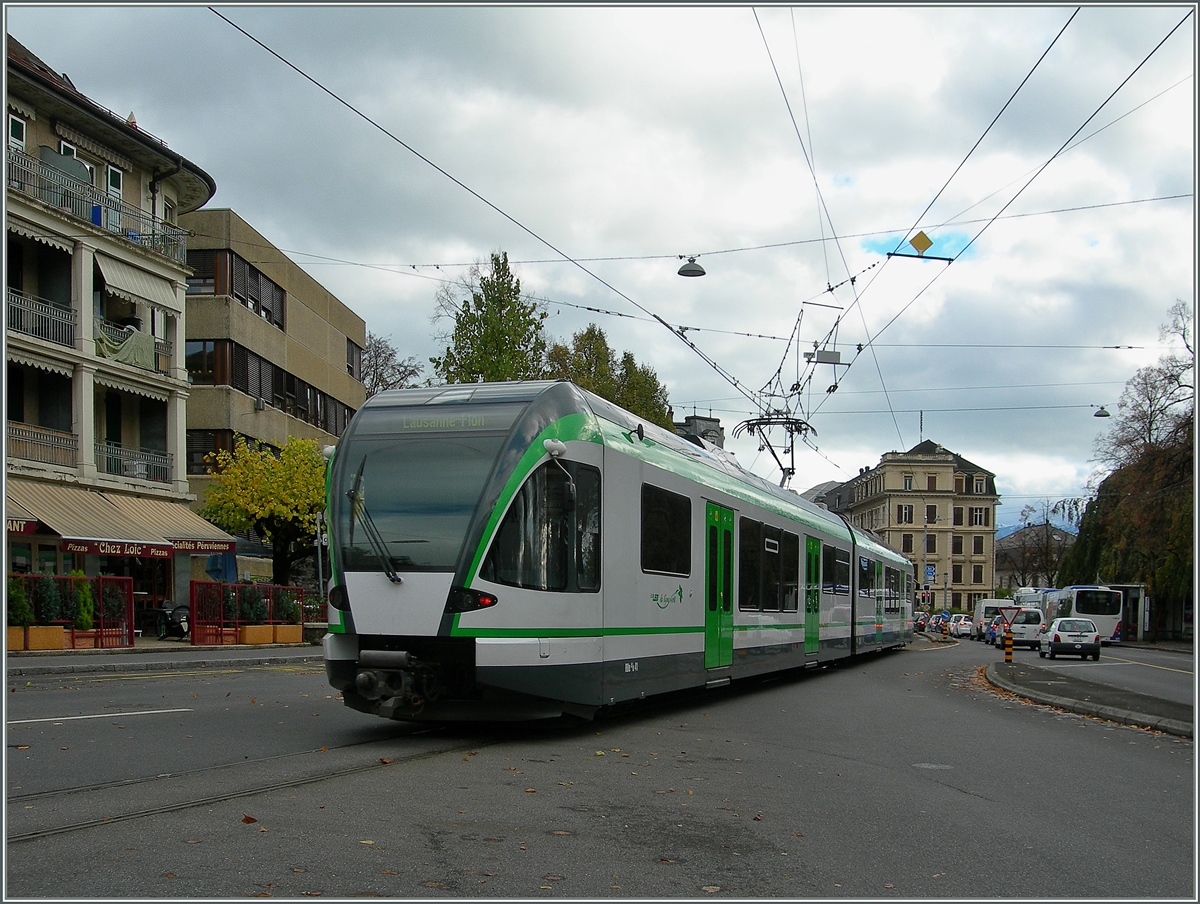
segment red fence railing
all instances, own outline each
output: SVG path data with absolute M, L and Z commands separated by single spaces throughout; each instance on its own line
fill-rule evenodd
M 7 574 L 10 595 L 16 581 L 33 611 L 34 624 L 38 626 L 62 626 L 65 648 L 101 648 L 134 646 L 133 578 L 102 576 L 94 577 L 30 574 Z
M 193 645 L 299 642 L 303 639 L 303 627 L 309 620 L 302 587 L 261 584 L 239 584 L 205 581 L 192 581 L 190 585 L 189 629 Z

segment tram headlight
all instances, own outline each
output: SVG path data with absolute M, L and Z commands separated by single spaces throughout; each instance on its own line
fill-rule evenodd
M 447 612 L 466 612 L 489 608 L 497 604 L 498 598 L 491 594 L 469 589 L 455 587 L 450 590 L 447 602 Z

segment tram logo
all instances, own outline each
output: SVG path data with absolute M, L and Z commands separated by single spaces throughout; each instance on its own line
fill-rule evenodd
M 675 591 L 669 594 L 657 593 L 653 593 L 651 596 L 652 601 L 661 609 L 665 609 L 673 602 L 683 603 L 684 593 L 680 584 Z

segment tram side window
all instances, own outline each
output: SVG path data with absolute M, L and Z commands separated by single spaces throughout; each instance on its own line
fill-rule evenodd
M 565 592 L 598 590 L 600 581 L 600 482 L 598 469 L 574 463 L 566 464 L 573 473 L 576 490 L 576 503 L 573 511 L 568 511 L 568 476 L 557 462 L 546 462 L 529 477 L 515 496 L 498 530 L 479 575 L 486 580 L 528 589 Z
M 823 546 L 822 557 L 823 592 L 829 594 L 846 595 L 850 594 L 850 555 L 848 551 L 827 544 Z
M 860 557 L 859 574 L 859 593 L 860 597 L 873 598 L 876 587 L 876 563 L 872 560 L 866 557 Z
M 643 483 L 641 517 L 641 567 L 643 571 L 688 576 L 691 570 L 691 501 L 688 497 Z
M 739 610 L 797 611 L 799 592 L 799 536 L 748 518 L 740 518 L 739 526 Z
M 783 568 L 782 611 L 798 611 L 800 562 L 800 548 L 798 535 L 784 531 L 783 536 Z
M 760 588 L 762 537 L 763 523 L 742 517 L 739 524 L 739 608 L 743 610 L 759 610 L 761 606 L 759 594 Z
M 900 610 L 902 575 L 898 570 L 885 566 L 885 612 L 896 612 Z

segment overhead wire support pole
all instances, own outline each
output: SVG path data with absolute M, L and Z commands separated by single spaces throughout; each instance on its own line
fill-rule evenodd
M 904 252 L 888 252 L 886 256 L 889 258 L 896 257 L 912 258 L 917 259 L 942 261 L 948 263 L 954 263 L 954 258 L 929 255 L 902 253 Z

